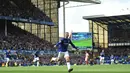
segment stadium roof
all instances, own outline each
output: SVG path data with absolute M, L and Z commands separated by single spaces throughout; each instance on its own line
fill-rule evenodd
M 83 16 L 83 19 L 90 20 L 95 21 L 93 22 L 98 22 L 104 24 L 112 24 L 125 23 L 127 22 L 130 23 L 130 14 L 128 15 L 123 15 L 109 16 L 100 15 L 88 16 Z
M 60 0 L 63 1 L 73 1 L 78 2 L 91 3 L 100 4 L 102 2 L 99 0 Z

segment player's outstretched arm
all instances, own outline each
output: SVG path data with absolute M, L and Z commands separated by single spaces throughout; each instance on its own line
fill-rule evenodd
M 70 39 L 70 43 L 72 47 L 76 49 L 77 52 L 78 50 L 78 48 L 73 44 L 71 40 Z

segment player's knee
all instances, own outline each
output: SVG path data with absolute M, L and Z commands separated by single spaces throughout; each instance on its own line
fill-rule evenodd
M 70 59 L 66 59 L 66 62 L 70 62 Z
M 70 62 L 70 58 L 68 57 L 66 57 L 66 62 Z

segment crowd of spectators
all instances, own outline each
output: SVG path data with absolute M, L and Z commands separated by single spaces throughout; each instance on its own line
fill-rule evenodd
M 9 35 L 5 36 L 4 31 L 4 26 L 5 25 L 1 24 L 0 29 L 0 36 L 1 34 L 0 39 L 0 49 L 20 49 L 33 50 L 37 50 L 35 49 L 40 50 L 56 50 L 53 48 L 53 44 L 52 43 L 45 40 L 41 39 L 38 37 L 26 31 L 21 29 L 18 27 L 11 24 L 8 24 L 7 28 L 8 26 L 8 29 L 7 34 Z
M 110 26 L 109 33 L 109 43 L 129 43 L 130 41 L 130 37 L 129 39 L 130 35 L 130 30 L 129 32 L 130 28 L 130 25 L 128 24 L 129 25 L 121 24 L 119 25 L 110 25 L 109 28 Z
M 31 1 L 32 0 L 0 0 L 0 15 L 3 16 L 7 16 L 19 18 L 18 17 L 20 18 L 29 19 L 41 21 L 52 22 L 52 20 L 42 11 L 34 5 L 33 4 Z
M 127 47 L 119 47 L 115 48 L 109 48 L 105 50 L 107 56 L 115 55 L 116 56 L 126 56 L 130 54 L 130 49 Z

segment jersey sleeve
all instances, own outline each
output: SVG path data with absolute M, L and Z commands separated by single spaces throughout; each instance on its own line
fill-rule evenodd
M 77 47 L 73 44 L 71 40 L 70 39 L 70 43 L 73 48 L 77 49 Z
M 55 45 L 57 46 L 63 42 L 63 38 Z

